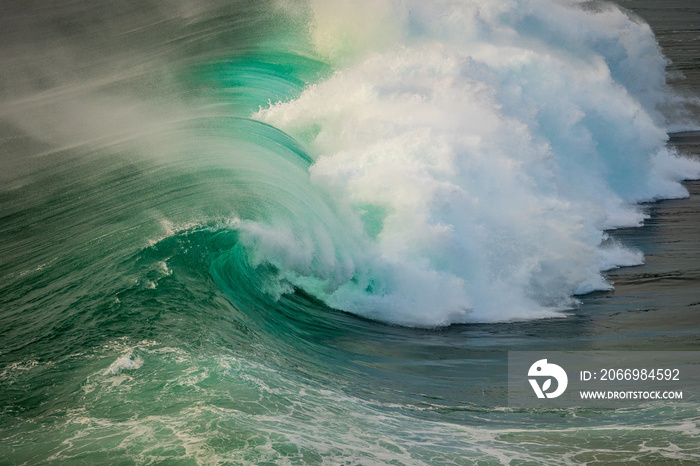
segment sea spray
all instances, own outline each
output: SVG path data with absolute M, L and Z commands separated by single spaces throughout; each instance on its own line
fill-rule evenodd
M 310 169 L 312 187 L 331 204 L 335 219 L 319 213 L 312 203 L 293 210 L 294 223 L 278 219 L 242 225 L 242 238 L 256 264 L 269 263 L 279 271 L 279 278 L 310 293 L 335 308 L 398 324 L 428 326 L 474 321 L 496 321 L 553 316 L 574 304 L 573 295 L 610 287 L 600 272 L 611 267 L 641 263 L 641 254 L 605 241 L 605 229 L 641 225 L 645 215 L 634 205 L 641 201 L 687 195 L 679 180 L 700 176 L 700 164 L 679 158 L 666 145 L 669 121 L 662 111 L 674 98 L 664 82 L 665 61 L 649 27 L 612 5 L 555 1 L 497 2 L 312 2 L 311 37 L 318 55 L 338 69 L 331 77 L 307 87 L 298 98 L 264 107 L 253 117 L 286 132 L 304 144 L 314 162 Z M 344 238 L 337 235 L 338 224 L 346 225 Z

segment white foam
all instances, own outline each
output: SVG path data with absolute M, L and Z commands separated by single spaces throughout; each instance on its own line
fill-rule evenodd
M 700 177 L 700 165 L 670 152 L 665 145 L 667 119 L 660 110 L 674 99 L 664 80 L 665 61 L 648 26 L 609 5 L 581 8 L 576 4 L 544 0 L 498 2 L 445 0 L 427 3 L 418 1 L 313 2 L 312 36 L 318 52 L 340 68 L 331 78 L 307 88 L 298 99 L 272 105 L 253 116 L 305 141 L 315 162 L 311 169 L 311 182 L 347 216 L 348 230 L 364 223 L 366 230 L 349 245 L 338 235 L 252 223 L 243 226 L 244 239 L 257 263 L 270 262 L 282 270 L 285 279 L 342 310 L 405 325 L 444 325 L 454 322 L 507 320 L 550 316 L 572 304 L 571 295 L 610 287 L 600 272 L 613 267 L 641 263 L 641 254 L 618 246 L 601 247 L 605 229 L 640 225 L 645 216 L 635 205 L 639 201 L 687 195 L 679 180 Z
M 125 370 L 135 370 L 140 368 L 144 363 L 143 359 L 139 356 L 134 357 L 132 352 L 125 354 L 113 362 L 104 372 L 105 375 L 116 375 Z

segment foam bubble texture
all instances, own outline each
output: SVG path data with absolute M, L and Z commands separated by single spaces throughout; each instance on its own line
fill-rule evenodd
M 312 185 L 341 214 L 354 243 L 348 244 L 321 223 L 315 231 L 272 233 L 273 227 L 243 225 L 245 243 L 255 251 L 256 261 L 274 264 L 287 281 L 346 311 L 398 324 L 430 326 L 473 321 L 496 321 L 548 317 L 572 305 L 572 295 L 610 287 L 600 272 L 616 266 L 642 263 L 642 255 L 615 244 L 602 245 L 605 229 L 640 225 L 644 218 L 636 202 L 688 195 L 679 180 L 700 177 L 700 163 L 680 158 L 666 146 L 668 119 L 661 110 L 675 98 L 665 83 L 665 61 L 648 26 L 611 5 L 547 0 L 353 2 L 311 1 L 313 13 L 311 35 L 318 53 L 338 68 L 333 76 L 306 89 L 296 100 L 274 104 L 253 116 L 288 133 L 307 145 L 314 162 L 310 169 Z

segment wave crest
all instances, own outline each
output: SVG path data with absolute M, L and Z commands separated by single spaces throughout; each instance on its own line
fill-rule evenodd
M 641 255 L 614 244 L 603 245 L 606 229 L 640 225 L 645 215 L 634 205 L 641 201 L 687 195 L 679 180 L 700 176 L 700 164 L 680 158 L 666 146 L 666 120 L 661 111 L 673 96 L 664 81 L 665 60 L 649 27 L 612 6 L 543 1 L 479 2 L 374 2 L 367 4 L 313 1 L 312 36 L 319 52 L 339 68 L 330 78 L 308 87 L 298 98 L 262 109 L 253 117 L 282 130 L 306 144 L 313 161 L 310 181 L 339 217 L 319 216 L 313 205 L 295 212 L 304 226 L 282 234 L 273 220 L 266 225 L 249 224 L 241 238 L 259 262 L 273 263 L 288 281 L 337 308 L 393 323 L 430 326 L 472 321 L 493 321 L 551 316 L 572 305 L 572 295 L 610 287 L 600 272 L 607 268 L 641 262 Z M 388 21 L 357 22 L 373 14 Z

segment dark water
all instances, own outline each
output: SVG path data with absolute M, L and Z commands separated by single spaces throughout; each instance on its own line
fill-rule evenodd
M 587 173 L 558 149 L 586 143 L 575 130 L 565 137 L 556 121 L 571 115 L 561 96 L 546 59 L 504 71 L 486 48 L 469 49 L 480 65 L 466 63 L 452 76 L 441 67 L 458 59 L 449 49 L 468 31 L 473 11 L 448 3 L 425 8 L 404 34 L 390 22 L 374 25 L 391 7 L 285 2 L 170 2 L 20 3 L 2 5 L 0 116 L 0 463 L 5 464 L 695 464 L 700 456 L 698 401 L 650 404 L 622 410 L 524 410 L 507 408 L 507 351 L 526 350 L 700 350 L 700 182 L 685 182 L 689 197 L 641 204 L 627 213 L 648 215 L 643 227 L 615 229 L 603 243 L 626 258 L 644 254 L 644 263 L 603 273 L 614 287 L 567 299 L 574 285 L 559 272 L 566 269 L 581 282 L 598 276 L 578 272 L 591 258 L 553 260 L 547 250 L 594 253 L 574 231 L 569 247 L 539 242 L 553 239 L 545 229 L 569 231 L 558 203 L 549 204 L 554 214 L 516 213 L 550 197 L 552 190 L 536 168 L 526 174 L 538 190 L 510 167 L 530 163 L 486 151 L 475 178 L 449 179 L 474 196 L 469 205 L 445 193 L 426 213 L 410 193 L 431 194 L 430 180 L 400 170 L 421 162 L 399 158 L 413 146 L 471 147 L 442 126 L 447 114 L 480 130 L 484 139 L 519 127 L 483 124 L 495 115 L 524 122 L 534 141 L 548 140 L 562 181 L 552 182 L 596 239 L 586 215 L 598 199 L 585 189 L 566 191 L 565 185 L 591 185 L 623 200 L 639 195 L 636 163 L 615 158 L 625 142 L 638 151 L 658 149 L 656 136 L 638 143 L 645 131 L 693 129 L 694 102 L 664 95 L 668 129 L 659 122 L 628 128 L 624 110 L 614 117 L 579 104 L 603 171 Z M 619 58 L 614 25 L 630 25 L 603 8 L 554 19 L 586 25 L 587 34 L 566 36 L 535 1 L 534 13 L 521 5 L 496 17 L 481 11 L 487 25 L 512 24 L 532 50 L 559 54 L 563 36 L 562 68 L 573 54 L 601 53 L 620 87 L 601 85 L 595 73 L 582 87 L 561 88 L 595 102 L 597 89 L 608 102 L 625 83 L 633 95 L 639 80 L 624 73 L 644 66 Z M 700 90 L 700 6 L 690 2 L 620 1 L 650 23 L 670 64 L 669 82 L 685 96 Z M 338 198 L 334 189 L 363 168 L 349 163 L 326 164 L 318 152 L 338 144 L 348 154 L 356 148 L 341 135 L 350 131 L 352 142 L 372 137 L 375 128 L 386 145 L 374 155 L 400 153 L 376 168 L 380 186 L 411 186 L 393 198 L 361 177 Z M 293 101 L 314 84 L 339 77 L 350 76 L 335 89 L 317 88 L 325 106 L 280 107 L 280 113 L 249 118 L 268 102 Z M 469 289 L 474 314 L 440 312 L 454 290 L 441 282 L 487 275 L 491 279 Z M 516 98 L 519 87 L 523 105 L 544 100 L 536 124 L 506 104 L 472 96 L 472 82 L 488 83 L 493 94 Z M 370 52 L 392 50 L 394 40 L 404 41 L 403 58 L 380 55 L 409 85 L 394 94 L 391 81 L 375 71 Z M 405 145 L 396 129 L 418 107 L 435 133 L 416 131 Z M 426 216 L 451 225 L 467 239 L 450 243 L 420 222 Z M 461 12 L 456 34 L 430 30 L 443 11 Z M 695 132 L 673 138 L 684 157 L 700 158 Z M 440 113 L 452 99 L 484 110 L 473 122 L 467 114 Z M 308 35 L 312 15 L 338 30 L 321 42 Z M 510 280 L 531 257 L 539 259 L 538 279 Z M 640 97 L 664 90 L 653 83 L 654 55 Z M 414 97 L 413 86 L 440 89 L 448 98 Z M 492 28 L 475 42 L 500 47 L 503 39 Z M 450 214 L 450 204 L 469 209 L 471 223 Z M 677 194 L 675 180 L 667 191 L 650 189 L 650 197 Z M 506 152 L 527 139 L 494 142 Z M 474 259 L 474 268 L 454 264 L 452 257 Z M 527 202 L 508 207 L 507 196 L 524 196 Z M 370 120 L 368 110 L 390 114 L 385 120 Z M 619 139 L 595 122 L 600 117 L 612 126 Z M 380 89 L 359 108 L 366 88 Z M 378 250 L 392 262 L 365 257 Z M 417 42 L 425 47 L 416 60 L 411 48 Z M 344 30 L 343 24 L 364 24 L 366 29 Z M 430 166 L 447 161 L 430 152 Z M 572 183 L 566 170 L 583 170 Z M 352 61 L 370 55 L 367 68 Z M 537 81 L 555 96 L 548 101 Z

